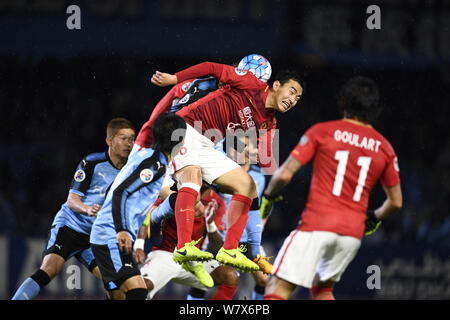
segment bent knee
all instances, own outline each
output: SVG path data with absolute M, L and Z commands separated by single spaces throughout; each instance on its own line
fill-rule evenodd
M 176 178 L 179 184 L 189 183 L 193 183 L 197 184 L 201 186 L 202 182 L 202 178 L 201 169 L 199 166 L 195 166 L 191 165 L 178 170 L 175 174 Z

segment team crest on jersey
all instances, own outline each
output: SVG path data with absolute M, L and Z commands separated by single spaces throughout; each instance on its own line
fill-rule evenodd
M 143 169 L 140 173 L 140 178 L 144 183 L 148 183 L 152 181 L 153 177 L 153 173 L 150 169 L 146 168 L 147 169 Z
M 85 171 L 81 169 L 77 170 L 74 176 L 74 180 L 77 182 L 81 182 L 85 180 L 86 176 Z
M 299 142 L 300 146 L 301 144 L 302 146 L 307 144 L 309 140 L 307 136 L 303 135 L 300 140 Z
M 183 104 L 187 102 L 188 102 L 188 101 L 190 97 L 189 93 L 188 95 L 187 93 L 182 99 L 178 101 L 179 104 Z
M 187 92 L 187 91 L 189 88 L 191 84 L 191 82 L 186 82 L 188 83 L 183 84 L 181 88 L 183 91 Z
M 238 70 L 240 69 L 235 68 L 235 71 L 237 75 L 242 76 L 246 74 L 247 72 L 248 71 L 242 70 Z

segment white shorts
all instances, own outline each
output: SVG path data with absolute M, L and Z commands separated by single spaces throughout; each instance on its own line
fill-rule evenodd
M 294 230 L 285 240 L 277 256 L 273 266 L 273 274 L 282 279 L 302 287 L 312 288 L 314 279 L 317 274 L 321 282 L 329 280 L 336 282 L 340 280 L 341 276 L 358 251 L 361 243 L 359 239 L 349 236 L 343 236 L 331 232 L 321 231 L 306 232 L 297 230 Z
M 176 263 L 173 259 L 173 253 L 163 250 L 155 250 L 150 252 L 140 270 L 143 277 L 153 282 L 154 287 L 148 294 L 147 299 L 152 299 L 154 295 L 166 285 L 171 280 L 180 284 L 193 287 L 207 291 L 209 289 L 201 284 L 193 274 L 184 270 L 181 265 Z M 220 266 L 216 260 L 210 260 L 210 261 L 203 263 L 204 268 L 210 273 Z
M 209 139 L 198 132 L 191 126 L 187 124 L 187 128 L 183 145 L 178 153 L 174 156 L 170 166 L 169 173 L 173 174 L 177 171 L 187 166 L 192 165 L 199 166 L 201 169 L 202 179 L 210 184 L 217 178 L 230 171 L 240 167 L 238 164 L 226 156 L 224 152 L 215 149 L 214 143 Z

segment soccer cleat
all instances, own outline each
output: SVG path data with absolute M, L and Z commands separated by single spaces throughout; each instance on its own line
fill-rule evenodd
M 252 272 L 257 271 L 261 268 L 257 264 L 250 260 L 243 254 L 241 248 L 237 249 L 231 249 L 227 250 L 222 247 L 219 251 L 216 256 L 216 260 L 220 263 L 226 265 L 231 266 L 237 269 L 242 272 Z
M 253 260 L 259 267 L 260 268 L 259 271 L 261 271 L 266 274 L 271 274 L 272 272 L 272 264 L 267 261 L 271 258 L 269 257 L 262 256 L 258 254 L 256 258 Z
M 191 263 L 187 262 L 182 264 L 183 269 L 193 274 L 197 279 L 200 283 L 209 288 L 213 287 L 214 285 L 214 281 L 211 276 L 205 269 L 203 265 L 199 263 Z
M 182 248 L 179 249 L 175 248 L 173 255 L 173 260 L 177 263 L 181 264 L 188 261 L 207 261 L 212 259 L 215 257 L 211 253 L 201 250 L 195 246 L 202 238 L 196 241 L 194 240 L 190 242 L 185 244 Z

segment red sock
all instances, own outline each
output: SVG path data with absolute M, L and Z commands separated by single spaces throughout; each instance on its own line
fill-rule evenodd
M 217 290 L 213 296 L 212 295 L 211 300 L 232 300 L 237 290 L 237 286 L 231 286 L 223 285 L 219 285 Z
M 333 287 L 321 288 L 315 286 L 311 288 L 310 293 L 313 300 L 335 300 L 335 298 L 332 291 L 333 291 Z
M 235 249 L 238 247 L 239 241 L 245 228 L 248 218 L 248 212 L 252 203 L 252 199 L 242 195 L 236 194 L 232 196 L 230 204 L 227 215 L 227 226 L 228 228 L 223 246 L 223 248 L 227 250 L 231 249 Z
M 192 241 L 192 235 L 194 219 L 195 211 L 195 205 L 198 194 L 198 191 L 188 187 L 182 187 L 178 192 L 175 207 L 175 216 L 177 228 L 177 235 L 178 239 L 177 246 L 178 249 L 184 246 L 188 242 Z

